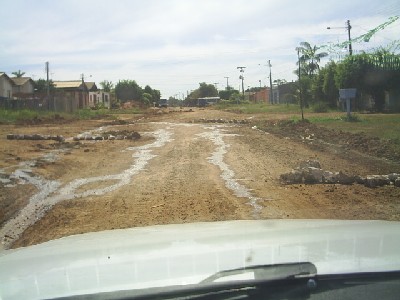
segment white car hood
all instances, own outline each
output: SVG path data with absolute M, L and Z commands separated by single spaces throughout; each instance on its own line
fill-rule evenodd
M 259 220 L 257 221 L 235 221 L 163 225 L 89 233 L 67 237 L 28 247 L 0 252 L 0 299 L 40 299 L 100 292 L 198 283 L 209 276 L 223 270 L 242 268 L 247 266 L 264 265 L 294 262 L 312 262 L 317 268 L 318 274 L 324 274 L 400 270 L 400 222 L 376 221 L 302 220 Z

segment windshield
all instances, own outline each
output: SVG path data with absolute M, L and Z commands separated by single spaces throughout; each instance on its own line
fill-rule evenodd
M 138 271 L 146 287 L 199 282 L 220 272 L 252 266 L 302 262 L 316 264 L 317 274 L 398 271 L 400 238 L 396 233 L 400 218 L 400 44 L 399 36 L 400 8 L 398 1 L 386 0 L 367 4 L 363 1 L 256 1 L 196 1 L 192 0 L 108 1 L 32 1 L 18 0 L 4 4 L 0 12 L 2 44 L 0 54 L 0 267 L 19 269 L 14 263 L 24 261 L 28 267 L 34 259 L 28 249 L 34 249 L 38 268 L 56 260 L 60 270 L 74 265 L 73 257 L 95 264 L 99 270 L 112 261 L 114 250 L 121 255 L 117 264 L 120 268 L 129 261 L 131 265 L 126 271 L 139 280 Z M 124 229 L 128 229 L 136 252 L 129 252 Z M 75 268 L 68 279 L 80 285 L 79 272 Z M 12 249 L 27 250 L 11 258 Z M 0 281 L 14 277 L 0 272 Z M 32 278 L 47 271 L 31 271 Z

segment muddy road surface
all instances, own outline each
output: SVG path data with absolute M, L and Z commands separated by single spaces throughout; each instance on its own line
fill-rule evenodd
M 386 186 L 372 189 L 361 185 L 320 184 L 310 185 L 303 184 L 285 185 L 279 179 L 280 175 L 296 167 L 304 160 L 311 159 L 318 160 L 323 168 L 327 170 L 363 176 L 370 174 L 386 174 L 400 171 L 398 163 L 381 159 L 354 151 L 340 151 L 330 146 L 313 146 L 291 138 L 259 130 L 254 125 L 258 118 L 266 117 L 236 114 L 211 110 L 179 110 L 174 112 L 152 113 L 143 116 L 133 115 L 120 115 L 120 121 L 98 120 L 45 124 L 32 126 L 16 125 L 1 125 L 0 168 L 0 235 L 2 248 L 19 247 L 35 244 L 69 235 L 102 230 L 161 224 L 241 219 L 295 218 L 318 219 L 371 219 L 400 220 L 400 188 Z M 67 139 L 63 142 L 46 140 L 6 140 L 9 133 L 23 134 L 61 135 Z M 119 132 L 122 137 L 134 133 L 141 138 L 129 139 L 118 139 Z M 100 136 L 109 138 L 89 139 Z

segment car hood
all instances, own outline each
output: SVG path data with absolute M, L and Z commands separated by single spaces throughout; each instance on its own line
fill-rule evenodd
M 0 252 L 0 299 L 29 299 L 48 298 L 120 290 L 190 284 L 197 283 L 211 275 L 221 271 L 251 266 L 298 262 L 312 262 L 317 268 L 318 274 L 325 274 L 400 270 L 400 222 L 376 221 L 306 220 L 244 220 L 232 221 L 163 225 L 96 232 L 71 236 L 28 247 Z

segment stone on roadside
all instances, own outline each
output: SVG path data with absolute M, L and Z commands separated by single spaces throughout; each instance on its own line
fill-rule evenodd
M 400 179 L 400 174 L 396 173 L 390 173 L 392 174 L 388 174 L 388 177 L 390 181 L 395 182 L 399 177 Z
M 319 168 L 313 167 L 309 167 L 305 168 L 302 168 L 302 174 L 304 181 L 304 183 L 312 184 L 317 183 L 322 183 L 323 181 L 323 170 Z
M 299 170 L 293 170 L 288 173 L 282 174 L 281 173 L 280 178 L 281 180 L 288 184 L 291 184 L 302 183 L 303 179 L 303 175 L 301 171 Z
M 321 169 L 321 166 L 318 160 L 306 160 L 308 161 L 304 161 L 300 162 L 299 168 L 301 169 L 311 167 Z
M 340 171 L 338 174 L 338 183 L 343 184 L 353 184 L 355 182 L 355 178 L 352 176 L 350 176 Z
M 387 175 L 370 175 L 372 176 L 367 176 L 364 184 L 365 186 L 373 188 L 375 187 L 379 187 L 390 184 L 389 176 Z
M 398 177 L 394 182 L 394 186 L 399 187 L 400 187 L 400 177 Z
M 325 183 L 334 184 L 338 182 L 338 177 L 339 173 L 337 172 L 323 171 L 323 175 L 322 173 L 323 178 L 323 182 Z

